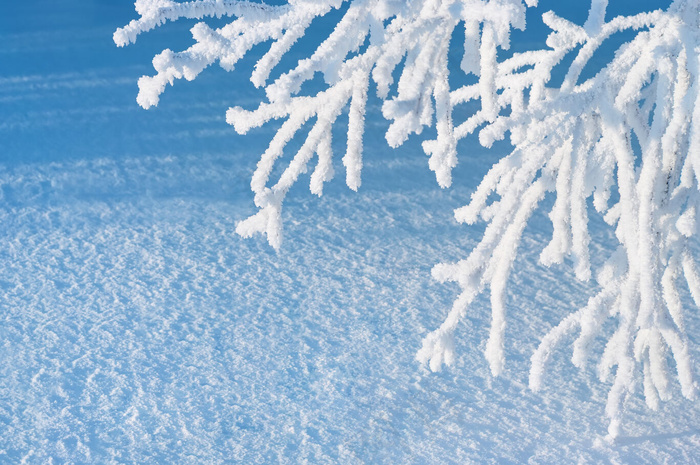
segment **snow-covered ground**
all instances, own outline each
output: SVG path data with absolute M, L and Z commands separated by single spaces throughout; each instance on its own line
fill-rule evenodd
M 134 17 L 131 3 L 38 0 L 5 4 L 0 19 L 0 426 L 0 463 L 152 464 L 267 463 L 700 463 L 700 406 L 683 399 L 676 384 L 673 398 L 653 414 L 646 408 L 640 391 L 628 404 L 624 434 L 612 445 L 599 440 L 606 434 L 604 406 L 609 385 L 596 380 L 594 364 L 581 374 L 569 363 L 570 351 L 559 351 L 540 394 L 527 389 L 529 358 L 539 339 L 562 318 L 585 303 L 593 285 L 577 283 L 568 267 L 543 268 L 536 261 L 552 227 L 541 212 L 528 228 L 509 290 L 506 372 L 493 380 L 483 355 L 490 315 L 483 295 L 460 332 L 456 367 L 430 374 L 414 360 L 423 337 L 440 323 L 459 289 L 430 279 L 433 264 L 461 259 L 479 239 L 483 226 L 458 226 L 452 216 L 505 147 L 487 151 L 474 144 L 462 146 L 453 189 L 439 190 L 416 139 L 395 151 L 386 147 L 378 108 L 371 109 L 361 192 L 348 191 L 340 174 L 318 199 L 301 184 L 292 190 L 285 203 L 285 243 L 277 254 L 261 237 L 245 240 L 234 234 L 236 222 L 255 212 L 248 180 L 273 131 L 270 126 L 241 138 L 225 122 L 225 109 L 235 104 L 251 108 L 260 97 L 247 80 L 247 68 L 230 74 L 213 67 L 195 81 L 168 88 L 157 110 L 143 111 L 135 103 L 137 77 L 151 73 L 150 58 L 164 48 L 183 49 L 189 42 L 186 22 L 144 35 L 134 47 L 116 49 L 111 33 Z M 697 361 L 700 325 L 697 312 L 690 312 L 686 321 Z M 608 232 L 600 227 L 596 246 L 609 247 Z

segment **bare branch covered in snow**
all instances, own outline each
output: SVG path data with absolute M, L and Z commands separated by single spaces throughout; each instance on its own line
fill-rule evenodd
M 694 398 L 696 391 L 678 286 L 686 286 L 696 305 L 700 304 L 700 279 L 689 242 L 697 233 L 696 211 L 700 201 L 700 0 L 677 0 L 666 10 L 606 19 L 607 0 L 592 0 L 587 21 L 579 26 L 548 11 L 541 16 L 551 30 L 546 47 L 499 59 L 499 53 L 509 48 L 511 29 L 525 29 L 526 7 L 536 7 L 536 0 L 294 0 L 280 6 L 237 0 L 198 0 L 180 3 L 168 0 L 140 0 L 135 3 L 140 17 L 114 34 L 118 46 L 135 41 L 138 34 L 178 18 L 231 17 L 229 24 L 214 30 L 201 21 L 191 29 L 195 44 L 181 53 L 166 50 L 154 58 L 155 76 L 140 78 L 138 102 L 146 108 L 157 104 L 161 93 L 178 78 L 192 79 L 214 62 L 230 71 L 255 45 L 270 44 L 251 74 L 251 82 L 266 91 L 267 100 L 253 110 L 230 108 L 226 119 L 241 135 L 276 118 L 284 121 L 260 159 L 251 183 L 259 211 L 236 227 L 241 236 L 264 233 L 272 246 L 279 249 L 282 238 L 281 208 L 286 194 L 317 156 L 309 187 L 317 196 L 334 174 L 331 135 L 339 115 L 348 109 L 347 146 L 343 159 L 348 187 L 356 191 L 360 187 L 365 109 L 371 80 L 376 86 L 384 117 L 392 122 L 385 136 L 390 146 L 398 147 L 412 135 L 435 123 L 437 138 L 422 143 L 440 187 L 451 186 L 458 141 L 474 133 L 485 148 L 509 135 L 513 150 L 489 170 L 468 204 L 454 212 L 458 221 L 470 224 L 482 220 L 488 224 L 482 239 L 465 260 L 433 268 L 435 279 L 458 282 L 462 290 L 442 325 L 425 339 L 417 358 L 435 370 L 454 361 L 454 331 L 476 296 L 489 289 L 493 319 L 485 355 L 495 376 L 503 371 L 507 283 L 526 223 L 547 193 L 554 193 L 553 236 L 539 258 L 544 265 L 560 264 L 570 256 L 579 280 L 597 279 L 599 290 L 582 309 L 567 318 L 545 336 L 532 358 L 530 386 L 537 391 L 544 382 L 546 362 L 564 335 L 577 331 L 572 362 L 581 368 L 589 357 L 589 346 L 608 318 L 618 325 L 599 361 L 600 379 L 613 378 L 607 406 L 610 437 L 618 436 L 623 405 L 640 377 L 649 408 L 670 397 L 670 355 L 684 397 Z M 342 19 L 310 55 L 272 81 L 269 73 L 315 20 L 334 10 L 342 10 Z M 620 246 L 599 269 L 591 269 L 588 201 L 614 230 Z M 593 78 L 581 79 L 582 71 L 607 38 L 624 30 L 635 34 Z M 451 40 L 457 27 L 464 28 L 464 51 L 460 72 L 473 75 L 475 83 L 450 89 L 448 58 Z M 277 180 L 269 179 L 287 144 L 306 127 L 303 143 Z M 552 86 L 552 72 L 570 52 L 576 55 L 560 85 Z M 314 95 L 301 95 L 301 87 L 318 73 L 322 74 L 327 87 Z M 469 114 L 460 104 L 476 101 L 478 108 Z

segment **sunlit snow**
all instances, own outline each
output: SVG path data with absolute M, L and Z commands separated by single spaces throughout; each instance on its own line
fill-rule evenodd
M 613 443 L 606 442 L 605 402 L 611 383 L 598 382 L 594 364 L 580 371 L 570 363 L 571 350 L 565 344 L 554 352 L 541 390 L 534 394 L 528 387 L 530 357 L 544 335 L 565 317 L 585 305 L 596 285 L 577 281 L 570 263 L 546 268 L 537 262 L 553 231 L 545 210 L 536 212 L 525 232 L 505 299 L 509 322 L 505 337 L 505 370 L 495 379 L 483 357 L 491 318 L 487 294 L 476 299 L 455 336 L 457 351 L 454 366 L 433 374 L 414 359 L 424 337 L 441 323 L 459 287 L 435 282 L 429 273 L 435 264 L 464 256 L 479 242 L 485 226 L 458 225 L 452 216 L 508 147 L 481 148 L 474 139 L 461 141 L 451 189 L 440 189 L 418 140 L 411 139 L 398 149 L 387 148 L 379 101 L 369 100 L 361 187 L 356 193 L 346 187 L 341 161 L 320 199 L 302 185 L 292 187 L 285 201 L 285 238 L 278 253 L 260 236 L 245 240 L 235 233 L 238 222 L 256 213 L 249 180 L 276 127 L 263 127 L 241 137 L 224 121 L 228 107 L 254 108 L 263 95 L 249 83 L 251 60 L 229 73 L 212 66 L 192 82 L 179 82 L 160 97 L 159 107 L 145 111 L 136 102 L 138 77 L 152 74 L 151 57 L 168 46 L 177 51 L 190 45 L 189 23 L 174 23 L 140 37 L 138 46 L 116 49 L 111 34 L 136 16 L 131 2 L 39 1 L 6 4 L 0 19 L 0 380 L 0 463 L 54 464 L 365 463 L 693 463 L 700 454 L 700 406 L 683 398 L 677 381 L 669 387 L 673 398 L 653 412 L 646 407 L 640 385 L 626 406 L 623 434 Z M 591 218 L 594 263 L 597 250 L 608 252 L 615 245 L 600 218 Z M 690 311 L 685 322 L 695 362 L 699 359 L 700 318 Z M 532 18 L 532 29 L 522 40 L 543 40 L 542 25 Z M 587 7 L 570 6 L 560 14 L 586 18 Z M 603 339 L 594 341 L 591 351 L 602 353 Z M 344 154 L 341 132 L 333 151 Z M 561 6 L 540 2 L 541 11 Z M 655 8 L 649 3 L 629 9 Z

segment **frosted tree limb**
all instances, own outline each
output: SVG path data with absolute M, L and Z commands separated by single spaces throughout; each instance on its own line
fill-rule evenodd
M 593 355 L 590 347 L 608 319 L 616 326 L 598 360 L 600 380 L 613 379 L 606 407 L 611 439 L 620 433 L 624 403 L 640 383 L 651 410 L 672 396 L 670 357 L 683 395 L 692 400 L 697 391 L 684 321 L 683 286 L 698 306 L 700 302 L 700 277 L 692 254 L 700 196 L 700 0 L 675 0 L 668 9 L 606 19 L 608 0 L 592 0 L 587 20 L 581 26 L 547 11 L 541 18 L 551 30 L 544 47 L 500 59 L 500 52 L 509 48 L 512 29 L 525 29 L 525 8 L 537 6 L 536 0 L 291 0 L 283 6 L 236 0 L 138 0 L 135 6 L 140 17 L 113 34 L 119 47 L 135 41 L 139 34 L 180 18 L 230 17 L 230 23 L 215 29 L 200 21 L 191 30 L 195 44 L 181 52 L 164 51 L 153 59 L 156 75 L 139 79 L 138 103 L 145 108 L 157 105 L 161 94 L 178 79 L 191 80 L 215 62 L 229 71 L 255 46 L 267 47 L 251 72 L 251 83 L 264 89 L 267 100 L 253 110 L 233 106 L 226 117 L 240 135 L 278 118 L 282 123 L 260 160 L 251 182 L 258 213 L 239 223 L 235 231 L 246 237 L 261 232 L 276 250 L 282 245 L 283 201 L 290 190 L 316 159 L 308 184 L 317 196 L 334 176 L 332 132 L 342 112 L 348 111 L 347 144 L 342 160 L 348 187 L 357 191 L 362 181 L 364 120 L 371 84 L 375 84 L 383 115 L 390 123 L 385 139 L 393 148 L 435 124 L 436 136 L 422 145 L 440 187 L 450 187 L 458 160 L 458 142 L 473 134 L 487 148 L 508 136 L 514 149 L 491 168 L 471 197 L 469 204 L 454 211 L 458 222 L 487 224 L 483 237 L 465 259 L 452 264 L 438 264 L 432 271 L 436 280 L 457 282 L 461 291 L 441 326 L 426 337 L 416 358 L 434 370 L 455 363 L 454 332 L 478 295 L 490 291 L 492 317 L 485 355 L 494 376 L 505 369 L 507 284 L 526 224 L 548 192 L 554 197 L 551 239 L 540 255 L 541 264 L 551 266 L 572 259 L 575 276 L 581 280 L 596 279 L 598 290 L 582 308 L 551 329 L 531 358 L 530 387 L 539 391 L 546 383 L 546 364 L 566 334 L 576 334 L 571 362 L 582 368 Z M 336 10 L 341 18 L 311 53 L 270 81 L 272 72 L 311 24 Z M 591 266 L 589 215 L 598 213 L 614 231 L 619 245 L 597 270 Z M 581 78 L 595 53 L 611 36 L 627 30 L 634 35 L 594 77 Z M 463 52 L 458 71 L 447 60 L 456 29 L 464 29 Z M 560 86 L 552 85 L 552 72 L 571 52 L 575 55 Z M 312 95 L 303 94 L 302 86 L 321 74 L 326 86 Z M 451 89 L 450 72 L 472 75 L 471 84 Z M 288 143 L 296 137 L 304 142 L 295 154 L 286 153 Z

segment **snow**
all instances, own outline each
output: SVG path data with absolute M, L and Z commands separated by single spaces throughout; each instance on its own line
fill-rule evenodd
M 651 412 L 639 387 L 627 404 L 621 437 L 606 443 L 605 399 L 612 383 L 598 382 L 594 366 L 573 367 L 567 343 L 554 350 L 538 393 L 528 389 L 530 357 L 546 334 L 568 315 L 585 306 L 596 285 L 577 281 L 570 264 L 542 267 L 537 259 L 553 234 L 546 208 L 535 213 L 525 231 L 504 297 L 509 324 L 504 335 L 504 369 L 495 379 L 483 357 L 491 321 L 488 295 L 477 296 L 455 335 L 455 366 L 433 374 L 414 360 L 424 336 L 439 325 L 459 288 L 430 278 L 435 263 L 449 262 L 473 249 L 484 233 L 484 224 L 458 225 L 452 216 L 508 147 L 502 141 L 487 151 L 468 139 L 461 141 L 451 189 L 439 189 L 418 140 L 410 139 L 399 149 L 387 149 L 379 102 L 369 100 L 364 138 L 362 184 L 357 194 L 346 187 L 342 175 L 325 184 L 322 198 L 297 185 L 285 199 L 285 237 L 277 253 L 259 236 L 246 240 L 235 234 L 237 223 L 255 212 L 249 185 L 259 155 L 265 150 L 276 129 L 264 127 L 239 137 L 224 119 L 229 106 L 254 107 L 262 94 L 248 83 L 249 72 L 208 69 L 192 82 L 180 82 L 163 95 L 157 109 L 145 111 L 135 103 L 137 77 L 151 73 L 150 57 L 167 47 L 185 49 L 190 25 L 173 24 L 140 37 L 137 47 L 114 48 L 112 32 L 135 17 L 130 3 L 66 2 L 10 3 L 0 21 L 0 142 L 0 463 L 526 463 L 692 463 L 700 453 L 700 410 L 697 402 L 683 399 L 678 382 L 669 383 L 670 400 Z M 594 266 L 615 247 L 613 237 L 599 217 L 590 217 Z M 694 360 L 698 360 L 698 312 L 685 312 L 685 323 Z M 333 152 L 344 154 L 343 137 L 333 138 Z M 595 338 L 590 351 L 602 354 L 604 339 Z

